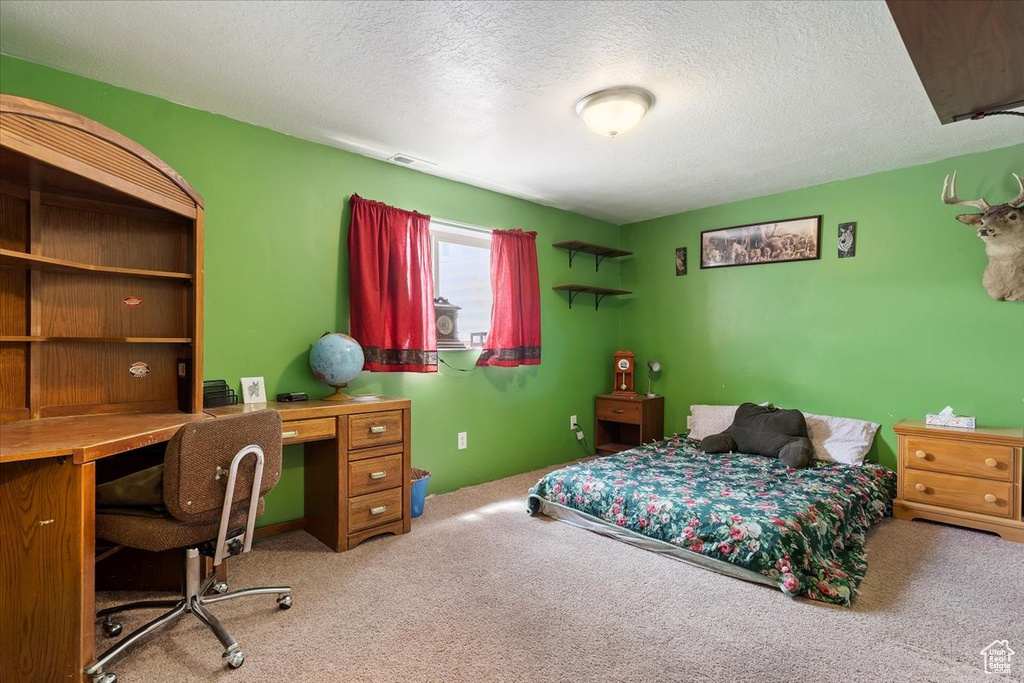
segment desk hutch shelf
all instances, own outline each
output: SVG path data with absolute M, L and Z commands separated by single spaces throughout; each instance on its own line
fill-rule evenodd
M 181 177 L 151 153 L 125 137 L 77 114 L 40 102 L 2 94 L 0 98 L 0 352 L 0 422 L 87 414 L 168 410 L 201 411 L 203 200 Z

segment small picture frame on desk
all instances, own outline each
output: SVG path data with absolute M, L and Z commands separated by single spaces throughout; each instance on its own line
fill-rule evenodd
M 265 383 L 263 377 L 242 377 L 241 383 L 243 402 L 246 404 L 263 403 L 267 402 Z

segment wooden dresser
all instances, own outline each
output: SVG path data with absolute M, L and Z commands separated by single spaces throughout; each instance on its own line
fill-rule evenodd
M 995 532 L 1007 540 L 1024 543 L 1024 521 L 1022 517 L 1022 449 L 1024 445 L 1024 429 L 980 429 L 970 430 L 926 426 L 922 421 L 903 421 L 892 427 L 898 436 L 898 469 L 899 493 L 894 505 L 894 516 L 899 519 L 926 519 Z
M 619 452 L 656 440 L 662 439 L 664 435 L 664 397 L 660 396 L 649 397 L 644 395 L 632 396 L 612 395 L 597 395 L 595 402 L 595 443 L 598 454 L 607 454 Z

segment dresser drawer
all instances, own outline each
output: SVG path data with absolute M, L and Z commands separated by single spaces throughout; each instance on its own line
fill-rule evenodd
M 403 487 L 389 490 L 350 498 L 348 502 L 349 510 L 348 532 L 352 533 L 397 520 L 402 519 L 403 507 L 402 495 Z
M 1012 502 L 1013 484 L 949 474 L 906 469 L 901 487 L 903 499 L 923 503 L 1001 517 L 1012 517 Z
M 905 441 L 904 458 L 904 467 L 914 469 L 963 475 L 1003 481 L 1013 481 L 1013 448 L 1009 446 L 919 437 L 907 437 Z
M 282 423 L 282 441 L 284 445 L 308 441 L 324 439 L 334 437 L 336 433 L 336 418 L 321 418 L 317 419 L 286 421 Z
M 402 411 L 396 410 L 350 416 L 349 421 L 348 445 L 350 449 L 356 449 L 401 442 L 403 438 L 403 426 Z
M 598 420 L 636 424 L 641 424 L 641 407 L 640 403 L 625 401 L 619 401 L 611 399 L 601 399 L 597 400 L 596 415 Z
M 403 455 L 399 454 L 351 462 L 348 466 L 349 496 L 356 496 L 397 487 L 402 485 L 402 465 Z

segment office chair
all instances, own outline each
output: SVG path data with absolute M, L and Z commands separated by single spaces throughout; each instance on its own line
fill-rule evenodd
M 186 614 L 193 614 L 214 633 L 225 649 L 223 657 L 232 670 L 243 665 L 245 656 L 236 640 L 207 608 L 213 603 L 253 595 L 277 595 L 277 604 L 282 610 L 292 606 L 291 588 L 286 586 L 240 589 L 228 592 L 225 583 L 215 583 L 216 572 L 203 577 L 201 556 L 212 557 L 215 568 L 228 557 L 250 551 L 255 521 L 264 509 L 263 496 L 273 488 L 280 478 L 282 455 L 281 419 L 276 411 L 264 410 L 241 415 L 193 423 L 182 427 L 168 443 L 163 470 L 163 501 L 167 512 L 148 513 L 130 509 L 97 510 L 95 535 L 121 545 L 157 552 L 178 548 L 184 549 L 184 594 L 176 599 L 128 603 L 96 612 L 108 637 L 117 637 L 123 628 L 112 616 L 125 611 L 164 608 L 171 609 L 123 638 L 83 671 L 96 683 L 116 683 L 116 675 L 105 670 L 108 664 L 144 637 Z M 236 496 L 236 483 L 242 488 Z

